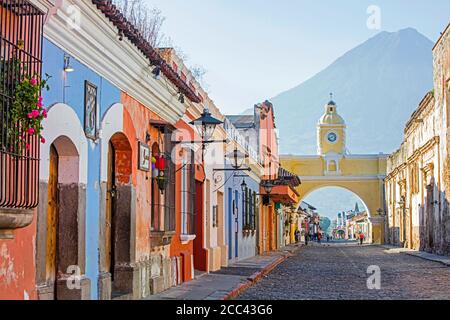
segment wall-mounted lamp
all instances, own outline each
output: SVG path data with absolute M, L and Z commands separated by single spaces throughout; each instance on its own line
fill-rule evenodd
M 183 94 L 181 92 L 178 99 L 178 101 L 182 104 L 186 103 L 185 102 L 185 99 Z
M 270 195 L 273 190 L 274 184 L 270 181 L 266 181 L 263 183 L 263 187 L 266 193 L 266 194 Z
M 146 138 L 145 139 L 147 144 L 151 139 L 151 136 L 149 132 L 147 130 L 146 134 Z
M 232 162 L 231 166 L 235 169 L 240 169 L 244 164 L 245 160 L 249 158 L 249 155 L 243 153 L 236 148 L 234 148 L 236 149 L 232 152 L 226 155 L 226 158 L 230 159 Z
M 155 79 L 158 80 L 160 79 L 161 69 L 161 68 L 158 64 L 157 67 L 156 65 L 152 71 L 152 73 Z
M 75 70 L 72 66 L 70 62 L 70 56 L 66 55 L 64 57 L 64 72 L 69 73 L 74 72 Z
M 117 37 L 119 41 L 123 41 L 123 38 L 124 34 L 123 36 L 123 32 L 124 31 L 120 30 Z

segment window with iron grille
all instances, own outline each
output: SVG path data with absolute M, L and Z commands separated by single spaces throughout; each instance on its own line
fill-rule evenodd
M 181 231 L 182 235 L 195 235 L 195 176 L 194 153 L 191 149 L 187 152 L 189 153 L 188 158 L 183 160 L 183 164 L 181 170 Z
M 40 142 L 38 136 L 26 137 L 28 149 L 17 148 L 17 141 L 22 134 L 20 126 L 12 121 L 12 110 L 15 99 L 15 87 L 25 78 L 41 74 L 42 61 L 43 26 L 45 15 L 27 0 L 0 0 L 0 7 L 0 130 L 0 207 L 30 209 L 38 206 Z
M 175 176 L 176 172 L 175 168 L 175 164 L 172 160 L 171 155 L 173 144 L 171 140 L 172 131 L 167 126 L 161 125 L 158 128 L 162 137 L 164 142 L 163 147 L 165 151 L 160 151 L 161 145 L 154 143 L 152 147 L 152 157 L 163 157 L 164 169 L 159 171 L 159 175 L 152 177 L 151 212 L 151 216 L 152 222 L 151 227 L 151 231 L 158 232 L 174 232 L 176 229 L 175 204 Z
M 244 230 L 256 230 L 256 218 L 259 211 L 259 207 L 257 201 L 257 193 L 248 188 L 246 188 L 243 197 L 243 222 Z

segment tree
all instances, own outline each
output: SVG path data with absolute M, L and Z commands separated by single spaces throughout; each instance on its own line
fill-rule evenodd
M 321 217 L 320 224 L 321 230 L 322 230 L 326 233 L 327 233 L 329 228 L 331 225 L 331 220 L 327 217 Z
M 127 20 L 138 29 L 143 37 L 155 48 L 159 47 L 164 42 L 166 37 L 162 31 L 162 28 L 165 18 L 160 10 L 154 7 L 150 8 L 144 0 L 113 0 L 113 2 L 121 11 Z

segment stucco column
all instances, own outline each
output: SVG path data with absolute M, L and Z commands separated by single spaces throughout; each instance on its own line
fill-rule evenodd
M 382 216 L 375 216 L 369 218 L 370 222 L 372 225 L 372 243 L 377 244 L 384 244 L 384 236 L 385 218 Z

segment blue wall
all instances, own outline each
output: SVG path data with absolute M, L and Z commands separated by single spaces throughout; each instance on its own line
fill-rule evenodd
M 121 98 L 121 91 L 109 82 L 73 58 L 71 58 L 71 64 L 76 71 L 67 74 L 67 78 L 64 82 L 64 51 L 59 48 L 47 39 L 44 40 L 43 65 L 43 72 L 48 74 L 53 77 L 49 80 L 50 91 L 43 93 L 44 102 L 47 107 L 59 103 L 64 103 L 72 107 L 77 114 L 82 125 L 84 124 L 84 83 L 86 79 L 98 87 L 98 100 L 100 111 L 100 118 L 101 120 L 109 107 L 116 103 L 119 103 Z M 88 178 L 86 194 L 86 275 L 91 281 L 91 299 L 98 299 L 98 290 L 97 283 L 99 272 L 99 244 L 100 182 L 100 145 L 90 141 L 88 157 Z
M 229 261 L 236 261 L 255 256 L 256 252 L 256 236 L 243 237 L 243 213 L 244 211 L 243 196 L 241 188 L 243 177 L 234 177 L 234 172 L 225 172 L 225 202 L 226 242 L 229 248 L 228 257 Z M 249 177 L 246 177 L 245 180 L 248 187 L 252 192 L 259 193 L 259 183 Z M 237 227 L 235 222 L 236 216 L 233 216 L 233 212 L 232 208 L 233 200 L 237 201 L 238 210 L 237 215 L 238 222 Z M 237 175 L 243 176 L 246 174 L 242 172 L 237 172 Z M 225 168 L 232 168 L 228 163 Z

